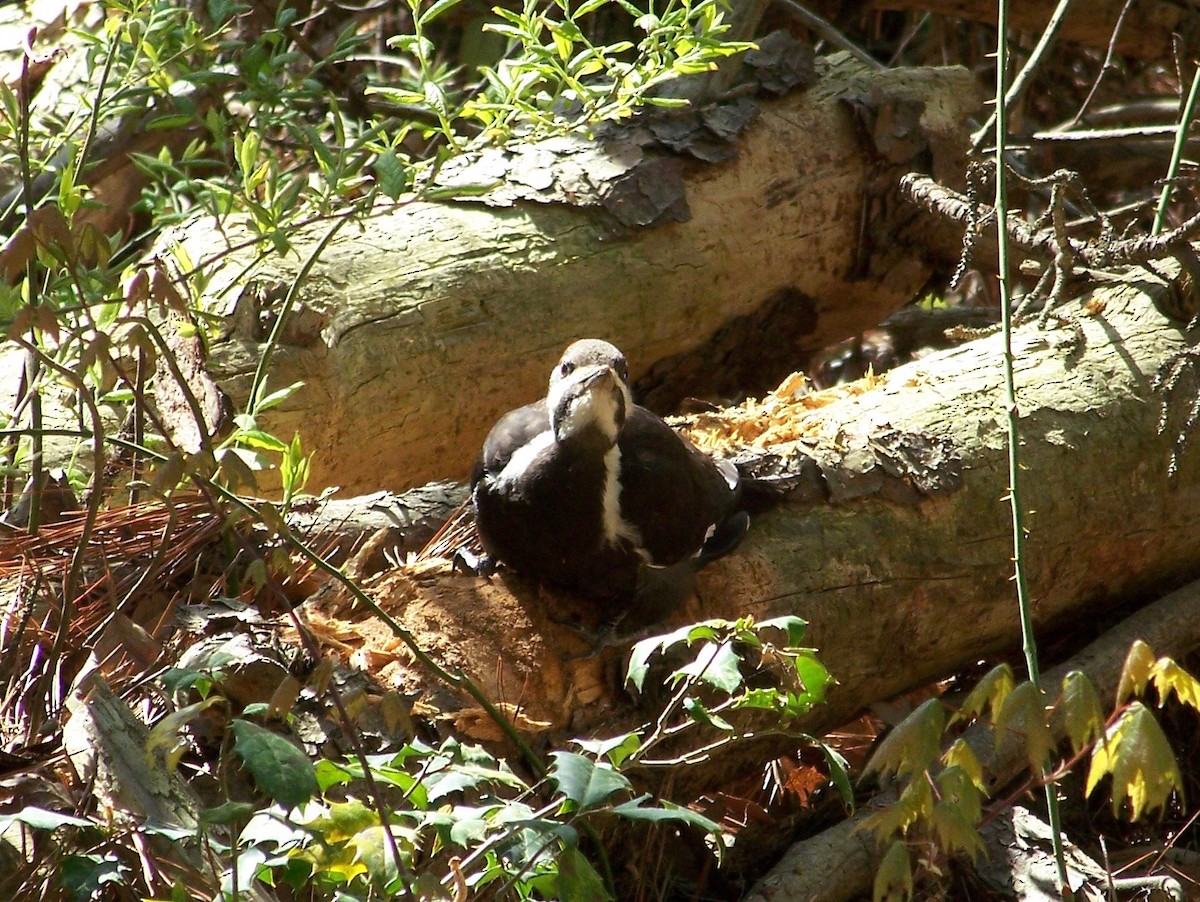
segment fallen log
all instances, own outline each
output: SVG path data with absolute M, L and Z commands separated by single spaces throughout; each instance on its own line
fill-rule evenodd
M 751 891 L 745 902 L 766 902 L 773 899 L 818 899 L 834 902 L 853 899 L 869 891 L 884 850 L 863 823 L 874 811 L 896 799 L 896 791 L 888 789 L 853 817 L 792 847 L 780 861 Z M 1063 664 L 1044 673 L 1043 685 L 1052 689 L 1071 671 L 1082 671 L 1090 677 L 1103 703 L 1115 695 L 1124 660 L 1134 640 L 1146 641 L 1156 654 L 1180 658 L 1200 647 L 1200 583 L 1193 583 L 1136 612 Z M 977 724 L 964 735 L 981 762 L 987 784 L 993 792 L 1011 781 L 1027 767 L 1027 755 L 1021 743 L 1004 743 L 997 749 L 991 729 Z M 1051 723 L 1056 740 L 1062 741 L 1066 736 L 1061 721 Z
M 842 54 L 817 62 L 818 78 L 806 91 L 766 101 L 733 146 L 727 141 L 752 111 L 747 98 L 697 113 L 681 133 L 678 123 L 613 133 L 596 143 L 564 138 L 501 149 L 443 167 L 438 184 L 466 194 L 456 202 L 412 201 L 378 209 L 329 240 L 303 282 L 272 357 L 271 387 L 305 381 L 305 389 L 264 416 L 260 425 L 280 436 L 299 430 L 307 448 L 317 448 L 309 488 L 337 484 L 349 492 L 403 489 L 435 478 L 464 478 L 485 434 L 499 414 L 541 394 L 552 361 L 570 341 L 589 334 L 610 339 L 627 353 L 635 377 L 660 364 L 638 390 L 660 410 L 699 388 L 726 391 L 713 376 L 727 370 L 737 376 L 756 352 L 793 355 L 778 379 L 811 353 L 878 321 L 913 297 L 933 271 L 923 257 L 929 222 L 895 195 L 899 175 L 914 165 L 951 180 L 966 138 L 964 123 L 978 101 L 971 75 L 961 68 L 872 71 Z M 283 297 L 333 225 L 313 222 L 290 237 L 292 252 L 262 254 L 246 224 L 231 220 L 197 222 L 174 237 L 207 280 L 202 305 L 223 320 L 208 366 L 241 408 Z M 666 150 L 677 145 L 703 159 L 734 157 L 710 165 Z M 478 186 L 496 185 L 480 198 Z
M 814 733 L 843 722 L 864 707 L 1019 643 L 1019 625 L 1011 584 L 1011 520 L 1007 504 L 1001 338 L 994 335 L 894 370 L 868 388 L 865 382 L 823 395 L 794 398 L 790 385 L 759 404 L 704 417 L 692 425 L 698 441 L 736 443 L 760 476 L 815 490 L 827 503 L 802 502 L 799 488 L 779 508 L 757 517 L 741 549 L 702 571 L 696 598 L 653 623 L 660 612 L 635 611 L 616 627 L 619 634 L 650 626 L 658 633 L 702 618 L 797 614 L 810 621 L 809 640 L 840 683 L 800 726 Z M 1200 453 L 1184 453 L 1176 477 L 1167 475 L 1173 436 L 1157 431 L 1159 407 L 1149 388 L 1153 375 L 1185 345 L 1179 328 L 1151 303 L 1171 291 L 1165 278 L 1138 268 L 1121 284 L 1098 289 L 1072 329 L 1021 328 L 1014 337 L 1030 531 L 1027 564 L 1036 624 L 1044 629 L 1155 593 L 1200 572 Z M 646 714 L 619 687 L 618 674 L 630 637 L 594 630 L 598 617 L 585 606 L 503 572 L 491 581 L 451 574 L 445 564 L 383 574 L 368 585 L 375 598 L 438 659 L 473 676 L 490 697 L 508 706 L 521 730 L 557 741 L 580 734 L 612 734 L 639 726 Z M 311 606 L 312 621 L 335 620 L 340 638 L 381 681 L 427 697 L 426 705 L 476 739 L 498 738 L 498 732 L 473 702 L 436 685 L 404 652 L 384 624 L 344 603 Z M 685 799 L 762 763 L 780 744 L 739 747 L 671 775 L 674 794 Z

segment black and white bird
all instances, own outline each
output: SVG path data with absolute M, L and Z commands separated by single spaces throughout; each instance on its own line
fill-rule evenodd
M 739 508 L 740 487 L 736 468 L 701 453 L 656 415 L 631 402 L 626 359 L 618 349 L 604 341 L 587 338 L 568 347 L 550 377 L 547 398 L 505 414 L 490 431 L 471 477 L 471 495 L 478 533 L 487 556 L 519 572 L 591 597 L 612 598 L 637 594 L 648 571 L 676 568 L 691 570 L 732 549 L 748 527 L 749 516 Z

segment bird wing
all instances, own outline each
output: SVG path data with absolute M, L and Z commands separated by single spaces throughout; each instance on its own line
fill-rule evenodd
M 544 399 L 511 411 L 501 417 L 489 432 L 471 475 L 470 484 L 473 489 L 485 473 L 495 475 L 503 471 L 511 458 L 519 449 L 550 428 L 549 417 Z
M 652 565 L 669 566 L 689 559 L 699 553 L 714 530 L 734 512 L 738 499 L 736 471 L 726 472 L 714 461 L 677 433 L 659 417 L 643 408 L 635 406 L 626 420 L 619 439 L 621 492 L 620 503 L 622 517 L 640 535 L 643 552 Z

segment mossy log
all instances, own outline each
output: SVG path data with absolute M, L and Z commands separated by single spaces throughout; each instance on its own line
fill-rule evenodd
M 684 369 L 712 387 L 712 374 L 742 363 L 765 345 L 800 365 L 808 354 L 877 322 L 918 293 L 933 271 L 922 255 L 928 222 L 895 194 L 900 173 L 918 167 L 951 179 L 978 96 L 970 74 L 959 68 L 871 71 L 841 54 L 818 62 L 816 81 L 806 90 L 764 102 L 729 151 L 722 139 L 748 114 L 746 99 L 694 115 L 691 152 L 732 158 L 709 164 L 667 152 L 635 127 L 593 144 L 566 138 L 496 150 L 440 173 L 441 184 L 469 194 L 455 201 L 412 201 L 379 208 L 365 220 L 348 224 L 325 247 L 303 281 L 272 357 L 271 387 L 304 381 L 306 388 L 264 418 L 264 427 L 286 438 L 299 429 L 307 449 L 316 449 L 309 489 L 334 484 L 350 492 L 401 490 L 433 479 L 464 478 L 487 430 L 502 412 L 537 397 L 560 350 L 579 336 L 607 337 L 626 351 L 634 376 Z M 222 318 L 221 335 L 211 346 L 210 369 L 241 410 L 280 302 L 333 223 L 324 220 L 298 230 L 286 254 L 261 254 L 245 224 L 197 222 L 174 236 L 207 279 L 202 305 Z M 639 387 L 668 408 L 691 386 L 665 391 L 653 378 Z M 662 363 L 702 348 L 708 351 L 684 364 Z M 468 186 L 497 182 L 482 198 Z M 705 344 L 732 329 L 737 340 Z M 756 329 L 754 317 L 777 316 Z

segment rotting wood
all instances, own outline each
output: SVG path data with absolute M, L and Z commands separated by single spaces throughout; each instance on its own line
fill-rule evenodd
M 777 411 L 782 395 L 751 412 L 736 409 L 692 431 L 703 442 L 720 433 L 757 452 L 767 475 L 835 498 L 836 504 L 789 501 L 756 519 L 742 548 L 701 572 L 698 597 L 653 626 L 656 632 L 708 617 L 801 615 L 811 622 L 809 639 L 840 683 L 801 726 L 815 733 L 847 720 L 859 709 L 1020 642 L 1012 594 L 1010 516 L 1007 507 L 999 335 L 895 369 L 870 389 L 844 388 L 842 398 L 818 410 Z M 1038 626 L 1060 623 L 1194 575 L 1200 567 L 1200 452 L 1186 452 L 1177 478 L 1167 478 L 1171 439 L 1157 434 L 1158 407 L 1148 389 L 1154 373 L 1183 346 L 1182 333 L 1149 302 L 1169 287 L 1151 271 L 1137 270 L 1125 286 L 1099 289 L 1076 333 L 1022 328 L 1015 337 L 1031 531 L 1029 576 Z M 520 710 L 523 728 L 558 742 L 568 735 L 611 733 L 638 726 L 642 715 L 616 684 L 629 637 L 595 630 L 597 616 L 577 603 L 503 572 L 491 581 L 450 574 L 447 566 L 425 566 L 379 576 L 369 586 L 375 597 L 436 657 L 473 675 L 491 697 Z M 346 645 L 386 684 L 429 696 L 419 706 L 481 740 L 496 734 L 472 703 L 428 682 L 377 620 L 343 607 L 313 607 L 308 616 L 335 620 Z M 674 793 L 686 799 L 766 760 L 771 748 L 743 746 L 671 775 Z M 618 625 L 621 635 L 650 625 L 645 611 Z
M 303 379 L 306 389 L 263 417 L 261 426 L 283 437 L 299 429 L 307 448 L 318 448 L 309 488 L 336 483 L 348 491 L 400 490 L 435 478 L 464 477 L 484 435 L 499 414 L 541 394 L 552 362 L 569 342 L 584 335 L 606 337 L 624 349 L 637 376 L 655 362 L 699 347 L 711 334 L 787 293 L 791 317 L 802 323 L 794 342 L 796 360 L 881 319 L 919 291 L 932 272 L 921 256 L 928 225 L 920 214 L 894 196 L 898 176 L 918 158 L 933 160 L 934 175 L 949 178 L 965 145 L 965 119 L 977 105 L 971 75 L 961 68 L 869 71 L 843 54 L 819 61 L 819 80 L 805 92 L 763 102 L 761 113 L 738 142 L 736 160 L 705 166 L 618 141 L 582 151 L 576 138 L 517 147 L 521 168 L 500 150 L 473 165 L 449 164 L 438 177 L 446 184 L 476 185 L 493 167 L 503 182 L 492 195 L 463 202 L 414 202 L 380 209 L 363 223 L 343 229 L 315 265 L 284 328 L 270 374 L 273 389 Z M 330 222 L 317 222 L 293 235 L 294 254 L 258 259 L 245 228 L 232 221 L 202 222 L 174 235 L 207 277 L 206 307 L 226 320 L 222 339 L 214 343 L 210 367 L 240 406 L 268 334 L 264 324 Z M 541 190 L 552 196 L 575 194 L 575 188 L 623 198 L 609 213 L 528 199 Z M 667 224 L 636 230 L 613 228 L 617 214 Z M 728 126 L 724 113 L 699 120 L 722 134 Z M 628 182 L 638 189 L 621 195 L 614 187 Z M 676 169 L 684 174 L 679 191 L 671 187 Z

